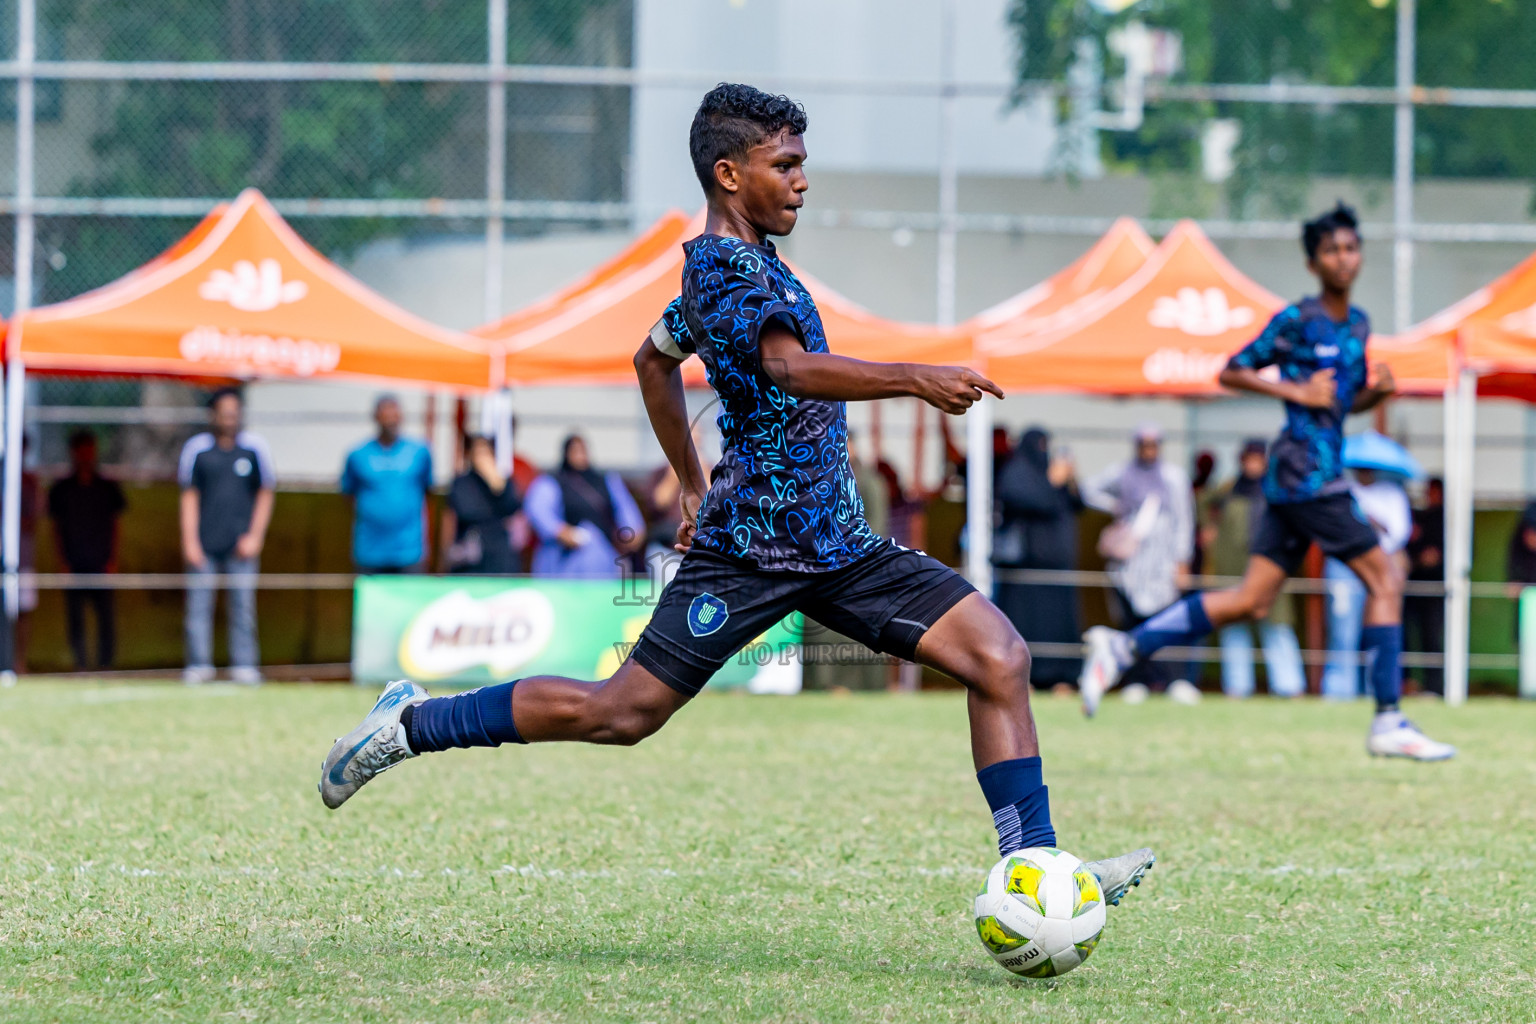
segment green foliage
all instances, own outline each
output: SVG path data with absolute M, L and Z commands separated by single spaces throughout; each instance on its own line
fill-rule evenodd
M 452 151 L 460 135 L 483 139 L 484 88 L 474 84 L 143 81 L 97 88 L 109 111 L 91 145 L 96 160 L 71 183 L 72 194 L 227 199 L 249 185 L 283 198 L 431 198 L 455 187 L 444 171 L 454 167 L 454 181 L 476 183 L 462 194 L 479 195 L 483 176 L 458 171 L 464 157 Z M 42 16 L 51 34 L 85 40 L 81 50 L 111 60 L 422 62 L 484 61 L 487 55 L 486 0 L 161 0 L 150 18 L 142 6 L 107 0 L 45 0 Z M 63 222 L 51 242 L 91 266 L 51 279 L 54 299 L 131 270 L 175 237 L 161 224 L 138 229 Z M 512 1 L 509 12 L 510 61 L 576 61 L 580 30 L 594 15 L 624 16 L 623 0 Z M 324 252 L 346 251 L 386 230 L 399 230 L 399 221 L 314 219 L 301 225 L 307 238 Z M 478 169 L 484 164 L 483 148 L 467 155 Z
M 1008 16 L 1016 37 L 1019 80 L 1061 80 L 1070 64 L 1072 40 L 1085 33 L 1103 43 L 1111 29 L 1133 18 L 1181 33 L 1185 66 L 1177 81 L 1252 84 L 1280 81 L 1389 88 L 1395 81 L 1396 5 L 1365 0 L 1145 0 L 1112 17 L 1079 0 L 1015 0 Z M 1294 213 L 1308 177 L 1319 174 L 1376 177 L 1391 175 L 1393 110 L 1385 106 L 1283 106 L 1255 103 L 1153 104 L 1139 133 L 1102 133 L 1106 161 L 1148 172 L 1197 168 L 1201 124 L 1210 117 L 1236 118 L 1242 128 L 1227 198 L 1237 213 L 1262 200 L 1281 213 Z M 1536 89 L 1536 64 L 1528 56 L 1536 31 L 1536 6 L 1505 0 L 1419 0 L 1417 82 L 1428 85 Z M 1444 177 L 1536 177 L 1535 112 L 1420 107 L 1415 143 L 1418 174 Z M 1106 49 L 1106 78 L 1120 71 Z
M 1415 707 L 1413 715 L 1464 753 L 1437 766 L 1369 759 L 1362 748 L 1368 708 L 1308 701 L 1109 704 L 1091 723 L 1066 699 L 1037 700 L 1056 825 L 1064 848 L 1089 857 L 1150 843 L 1159 866 L 1110 916 L 1101 944 L 1085 967 L 1050 983 L 1011 979 L 978 942 L 970 902 L 996 855 L 991 821 L 972 774 L 963 695 L 772 698 L 704 695 L 637 749 L 544 745 L 434 754 L 391 770 L 336 813 L 324 810 L 314 789 L 322 753 L 368 709 L 373 693 L 343 686 L 202 687 L 25 683 L 0 698 L 0 1016 L 9 1021 L 531 1021 L 1102 1022 L 1528 1021 L 1536 1017 L 1530 918 L 1536 883 L 1529 866 L 1536 802 L 1528 799 L 1536 708 L 1501 700 Z

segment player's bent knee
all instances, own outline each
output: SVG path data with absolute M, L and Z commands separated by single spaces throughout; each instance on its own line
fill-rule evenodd
M 1011 696 L 1022 685 L 1026 690 L 1032 663 L 1032 656 L 1026 643 L 1018 635 L 990 642 L 977 652 L 977 678 L 972 682 L 982 691 L 1000 696 Z

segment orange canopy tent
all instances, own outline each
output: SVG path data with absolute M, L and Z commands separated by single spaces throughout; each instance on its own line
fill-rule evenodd
M 1121 283 L 1142 266 L 1155 248 L 1155 243 L 1134 219 L 1120 217 L 1084 254 L 1071 264 L 1045 280 L 971 318 L 961 326 L 974 334 L 979 348 L 1012 347 L 1027 337 L 1039 335 L 1070 321 L 1082 304 L 1094 300 Z
M 506 353 L 506 381 L 521 384 L 633 384 L 635 350 L 680 288 L 683 263 L 682 241 L 699 235 L 705 222 L 701 212 L 677 229 L 673 213 L 662 219 L 616 257 L 580 281 L 546 299 L 473 332 L 500 345 Z M 881 361 L 969 362 L 972 354 L 967 332 L 900 323 L 880 318 L 797 270 L 817 303 L 831 348 L 840 354 Z M 691 384 L 703 383 L 702 366 L 692 359 L 684 366 L 685 380 Z
M 1042 330 L 985 334 L 978 339 L 989 374 L 1006 389 L 1033 391 L 1070 391 L 1089 394 L 1197 396 L 1221 394 L 1216 378 L 1230 356 L 1254 337 L 1285 302 L 1235 269 L 1192 221 L 1181 221 L 1134 273 L 1102 294 L 1064 306 L 1054 325 Z M 1442 346 L 1373 337 L 1372 356 L 1391 363 L 1404 392 L 1443 393 L 1449 374 L 1448 352 Z
M 336 267 L 302 240 L 255 189 L 246 189 L 230 206 L 215 211 L 168 251 L 132 273 L 85 295 L 22 313 L 7 325 L 8 352 L 30 370 L 154 374 L 202 377 L 261 377 L 405 381 L 479 391 L 496 385 L 500 367 L 489 346 L 470 335 L 435 326 L 391 304 Z
M 1458 366 L 1477 374 L 1477 393 L 1486 396 L 1500 396 L 1536 400 L 1536 254 L 1531 255 L 1504 275 L 1406 332 L 1402 337 L 1403 343 L 1429 350 L 1441 348 L 1453 351 Z

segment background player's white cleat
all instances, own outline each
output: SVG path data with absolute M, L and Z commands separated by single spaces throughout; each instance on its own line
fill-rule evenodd
M 1378 713 L 1373 721 L 1367 744 L 1369 753 L 1374 756 L 1393 756 L 1410 758 L 1422 761 L 1436 761 L 1449 759 L 1457 753 L 1455 746 L 1432 740 L 1426 736 L 1398 710 Z
M 1084 714 L 1090 717 L 1095 714 L 1104 695 L 1118 683 L 1122 674 L 1131 662 L 1129 637 L 1122 632 L 1101 626 L 1094 626 L 1085 632 L 1084 641 L 1087 648 L 1079 686 Z
M 1198 705 L 1202 699 L 1201 691 L 1193 683 L 1186 679 L 1176 679 L 1167 686 L 1167 696 L 1174 703 L 1186 706 Z
M 425 689 L 408 680 L 400 680 L 388 684 L 376 704 L 358 727 L 336 741 L 323 763 L 318 789 L 326 806 L 334 810 L 375 776 L 402 761 L 416 755 L 409 747 L 400 718 L 406 707 L 421 703 L 430 697 Z

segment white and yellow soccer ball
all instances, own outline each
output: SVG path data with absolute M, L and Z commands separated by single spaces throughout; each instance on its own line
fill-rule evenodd
M 990 870 L 984 887 L 974 902 L 974 916 L 981 942 L 1000 965 L 1012 973 L 1031 978 L 1053 977 L 1071 971 L 1087 959 L 1097 944 L 1106 921 L 1106 905 L 1098 879 L 1075 855 L 1053 848 L 1029 848 L 1006 855 Z

